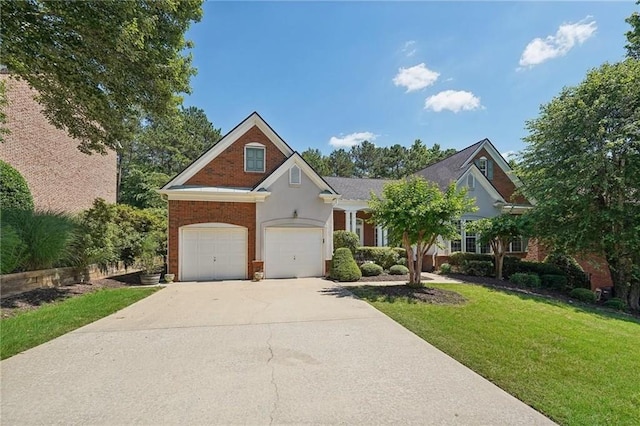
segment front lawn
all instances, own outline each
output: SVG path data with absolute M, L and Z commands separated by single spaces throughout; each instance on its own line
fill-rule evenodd
M 627 425 L 638 424 L 640 401 L 640 322 L 622 315 L 592 310 L 533 296 L 512 294 L 475 285 L 433 284 L 429 286 L 456 291 L 468 300 L 465 304 L 447 305 L 419 303 L 398 297 L 383 296 L 373 287 L 357 287 L 349 289 L 416 334 L 526 403 L 559 423 L 569 425 L 591 425 L 604 424 Z
M 13 317 L 0 320 L 0 359 L 4 359 L 57 337 L 115 312 L 153 293 L 160 288 L 126 288 L 103 290 L 43 306 L 37 310 L 21 313 Z

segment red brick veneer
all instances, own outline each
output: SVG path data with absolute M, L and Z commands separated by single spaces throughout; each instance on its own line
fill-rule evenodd
M 187 225 L 201 223 L 226 223 L 246 227 L 248 232 L 247 268 L 249 277 L 253 277 L 253 269 L 252 262 L 255 258 L 256 222 L 256 207 L 254 203 L 213 202 L 204 201 L 168 201 L 169 214 L 168 243 L 169 248 L 168 259 L 168 272 L 176 274 L 176 280 L 179 276 L 179 264 L 178 260 L 179 246 L 179 227 Z
M 193 185 L 252 188 L 282 164 L 287 158 L 269 139 L 258 127 L 254 126 L 208 164 L 187 181 L 186 184 Z M 244 172 L 244 149 L 245 145 L 252 142 L 256 142 L 265 145 L 265 173 Z
M 528 204 L 528 201 L 523 196 L 518 194 L 514 195 L 516 188 L 514 184 L 504 171 L 497 165 L 497 163 L 489 153 L 484 148 L 477 153 L 473 160 L 479 159 L 482 157 L 489 159 L 493 159 L 494 162 L 492 183 L 497 190 L 507 202 L 512 202 L 520 204 Z

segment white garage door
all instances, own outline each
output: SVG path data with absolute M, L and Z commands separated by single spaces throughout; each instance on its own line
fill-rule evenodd
M 265 277 L 272 278 L 307 277 L 321 276 L 323 272 L 323 230 L 319 228 L 267 228 L 265 238 Z
M 233 279 L 245 279 L 247 264 L 247 229 L 239 227 L 220 228 L 192 227 L 182 228 L 180 248 L 181 262 L 180 272 L 182 281 L 199 281 Z

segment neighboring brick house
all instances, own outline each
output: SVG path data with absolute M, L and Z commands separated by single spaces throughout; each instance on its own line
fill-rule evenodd
M 21 173 L 27 182 L 37 209 L 49 209 L 57 211 L 76 212 L 90 207 L 96 198 L 102 198 L 109 202 L 116 202 L 116 180 L 117 174 L 116 153 L 112 151 L 105 155 L 96 154 L 90 155 L 84 154 L 77 149 L 78 141 L 70 137 L 65 131 L 55 128 L 42 113 L 42 108 L 34 99 L 36 92 L 30 88 L 26 82 L 13 79 L 7 74 L 1 74 L 0 78 L 6 82 L 8 104 L 6 108 L 7 121 L 6 126 L 11 132 L 4 136 L 5 142 L 0 144 L 0 159 L 10 164 Z
M 384 185 L 391 180 L 330 177 L 321 177 L 254 112 L 159 191 L 168 197 L 169 215 L 168 269 L 182 281 L 239 278 L 250 278 L 255 270 L 263 270 L 267 278 L 316 276 L 325 275 L 327 262 L 332 256 L 332 234 L 334 230 L 349 230 L 359 235 L 361 244 L 367 246 L 384 246 L 388 243 L 386 230 L 367 221 L 370 217 L 368 203 L 372 192 L 380 196 Z M 476 235 L 466 231 L 465 223 L 503 213 L 520 214 L 531 208 L 531 204 L 516 191 L 521 183 L 504 159 L 488 139 L 484 139 L 416 173 L 444 189 L 453 181 L 459 188 L 466 187 L 478 208 L 476 212 L 464 215 L 459 222 L 461 240 L 442 241 L 426 255 L 424 265 L 426 270 L 444 263 L 452 252 L 490 253 L 490 247 L 480 244 Z M 509 254 L 527 259 L 527 241 L 517 237 L 509 245 Z M 535 254 L 542 257 L 541 251 L 536 249 Z

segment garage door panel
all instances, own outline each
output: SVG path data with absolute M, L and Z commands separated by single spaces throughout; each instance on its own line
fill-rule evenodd
M 267 228 L 265 241 L 265 275 L 269 278 L 280 278 L 321 276 L 323 271 L 323 259 L 322 255 L 323 245 L 323 230 L 319 228 Z
M 247 233 L 245 228 L 207 227 L 201 228 L 188 228 L 182 230 L 181 249 L 181 281 L 200 281 L 230 279 L 246 279 Z

